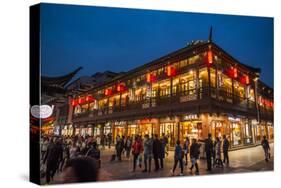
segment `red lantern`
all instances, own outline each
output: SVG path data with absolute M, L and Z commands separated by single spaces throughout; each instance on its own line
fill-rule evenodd
M 207 62 L 209 66 L 212 64 L 213 64 L 213 54 L 211 50 L 210 49 L 207 53 Z
M 231 67 L 231 69 L 229 71 L 229 75 L 233 78 L 237 78 L 237 74 L 238 76 L 237 72 L 237 68 L 235 67 Z
M 103 93 L 107 96 L 111 95 L 112 93 L 112 89 L 108 88 L 109 89 L 105 89 L 105 93 Z
M 171 77 L 176 75 L 176 70 L 173 66 L 169 65 L 167 68 L 167 76 Z
M 122 92 L 125 91 L 126 88 L 125 88 L 124 84 L 118 84 L 117 86 L 117 90 L 118 92 Z
M 72 99 L 71 104 L 72 106 L 76 106 L 77 104 L 77 100 L 76 99 Z
M 85 98 L 83 97 L 79 97 L 78 100 L 78 104 L 82 104 L 85 103 Z
M 146 81 L 149 83 L 155 82 L 156 80 L 156 76 L 155 75 L 151 73 L 147 73 L 146 77 Z
M 249 76 L 247 75 L 245 75 L 241 77 L 240 80 L 241 83 L 244 84 L 248 85 L 249 83 Z
M 85 102 L 92 102 L 94 99 L 92 95 L 87 95 L 85 100 L 87 101 Z

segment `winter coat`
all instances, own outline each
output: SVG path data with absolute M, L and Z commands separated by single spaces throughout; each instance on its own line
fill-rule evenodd
M 162 145 L 159 139 L 154 139 L 153 142 L 153 152 L 154 158 L 159 158 L 160 154 L 161 154 L 161 149 Z
M 199 151 L 200 145 L 197 143 L 193 143 L 190 148 L 190 157 L 193 158 L 198 159 L 199 157 L 200 152 Z
M 205 140 L 205 151 L 207 155 L 211 155 L 213 151 L 213 146 L 214 148 L 213 144 L 213 140 L 212 142 L 211 138 L 209 138 Z
M 153 151 L 153 140 L 150 138 L 149 138 L 145 140 L 144 143 L 144 155 L 152 155 Z
M 180 145 L 176 145 L 175 147 L 174 158 L 178 160 L 181 160 L 183 157 L 183 150 L 181 146 Z
M 229 141 L 225 138 L 223 141 L 223 152 L 227 152 L 229 148 Z
M 135 154 L 140 154 L 143 150 L 142 142 L 140 141 L 135 141 L 132 146 L 132 153 Z

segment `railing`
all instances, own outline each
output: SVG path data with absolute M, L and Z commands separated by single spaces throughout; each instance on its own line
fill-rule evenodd
M 128 111 L 136 109 L 147 109 L 171 104 L 182 103 L 204 99 L 209 98 L 209 96 L 213 99 L 222 103 L 234 104 L 236 106 L 246 109 L 256 109 L 255 102 L 249 100 L 233 94 L 221 89 L 217 90 L 211 87 L 209 91 L 209 87 L 200 87 L 202 88 L 181 91 L 175 93 L 171 96 L 170 94 L 163 96 L 152 97 L 143 99 L 139 101 L 130 101 L 126 104 L 119 105 L 107 107 L 101 109 L 74 115 L 75 117 L 100 116 L 111 114 L 113 114 L 117 112 L 121 112 Z M 265 113 L 270 113 L 267 111 L 262 111 Z

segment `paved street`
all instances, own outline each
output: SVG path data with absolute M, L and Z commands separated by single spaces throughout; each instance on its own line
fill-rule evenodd
M 199 161 L 200 175 L 212 174 L 233 173 L 249 172 L 266 171 L 273 170 L 273 156 L 272 157 L 270 162 L 266 163 L 264 159 L 263 151 L 261 146 L 255 147 L 233 151 L 229 152 L 230 163 L 228 167 L 220 168 L 214 168 L 212 172 L 206 172 L 206 160 L 202 159 Z M 116 180 L 137 179 L 148 178 L 167 177 L 171 177 L 170 171 L 173 165 L 173 151 L 169 152 L 169 156 L 165 160 L 164 165 L 164 169 L 157 172 L 152 171 L 151 173 L 143 173 L 141 168 L 137 168 L 136 172 L 132 172 L 133 163 L 132 159 L 127 160 L 125 159 L 121 162 L 115 161 L 110 163 L 110 155 L 113 150 L 111 152 L 107 150 L 103 153 L 102 160 L 102 167 L 100 173 L 100 181 Z M 189 166 L 190 168 L 190 162 L 188 167 L 184 166 L 184 176 L 192 176 L 196 173 L 190 173 Z M 271 144 L 271 154 L 272 156 L 274 151 L 273 144 Z M 180 169 L 178 168 L 175 173 L 175 176 L 179 175 Z M 152 160 L 152 169 L 154 168 L 154 164 Z
M 138 166 L 135 172 L 132 172 L 133 163 L 132 158 L 128 159 L 123 158 L 122 162 L 116 161 L 110 162 L 111 155 L 113 152 L 113 148 L 109 149 L 102 150 L 101 154 L 102 166 L 100 170 L 99 181 L 125 180 L 134 179 L 153 178 L 168 177 L 172 177 L 170 171 L 173 165 L 173 153 L 174 152 L 170 151 L 168 156 L 164 162 L 164 169 L 157 172 L 153 171 L 154 167 L 154 163 L 152 159 L 152 172 L 148 173 L 143 173 L 142 170 Z M 230 163 L 229 166 L 225 166 L 224 168 L 218 168 L 214 167 L 212 172 L 206 172 L 206 160 L 204 159 L 199 160 L 199 175 L 223 174 L 230 173 L 256 172 L 263 171 L 268 171 L 273 170 L 274 163 L 273 162 L 274 156 L 273 158 L 274 148 L 272 143 L 271 145 L 271 159 L 268 163 L 264 161 L 264 156 L 262 147 L 260 146 L 253 147 L 229 152 Z M 184 166 L 184 176 L 196 176 L 195 172 L 191 173 L 189 169 L 190 165 L 190 161 L 188 166 Z M 177 168 L 174 176 L 179 176 L 180 170 L 181 169 Z M 42 179 L 42 185 L 45 181 L 45 178 Z M 58 177 L 56 173 L 55 178 Z

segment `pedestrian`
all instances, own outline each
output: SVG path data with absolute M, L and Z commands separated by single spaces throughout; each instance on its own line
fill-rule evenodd
M 186 137 L 185 141 L 184 142 L 183 147 L 185 159 L 185 166 L 189 165 L 188 164 L 188 157 L 190 142 L 189 137 Z
M 116 143 L 115 147 L 116 151 L 116 155 L 118 159 L 118 161 L 122 161 L 122 157 L 123 143 L 122 138 L 118 135 L 116 139 Z
M 101 144 L 103 150 L 105 147 L 105 136 L 106 135 L 102 134 L 101 139 Z
M 70 156 L 68 143 L 67 145 L 66 141 L 67 140 L 65 140 L 62 145 L 63 149 L 63 152 L 62 161 L 61 161 L 59 170 L 62 171 L 63 169 L 63 167 L 66 162 L 69 158 Z
M 97 149 L 101 144 L 101 138 L 99 134 L 96 139 L 96 143 L 97 147 L 96 145 Z
M 192 172 L 194 165 L 196 169 L 196 174 L 199 174 L 199 171 L 198 162 L 197 162 L 199 158 L 200 151 L 199 148 L 200 150 L 200 145 L 198 144 L 196 139 L 192 139 L 192 143 L 190 147 L 190 156 L 192 164 L 192 167 L 191 165 L 190 169 Z
M 165 149 L 165 153 L 168 157 L 168 153 L 169 145 L 168 138 L 163 132 L 162 137 L 164 139 L 166 148 Z
M 47 151 L 48 146 L 49 142 L 47 137 L 43 137 L 42 141 L 41 142 L 41 160 L 43 160 Z
M 221 141 L 219 137 L 217 137 L 216 140 L 216 163 L 217 167 L 223 167 L 223 163 L 221 157 Z
M 99 169 L 101 165 L 100 155 L 100 151 L 98 147 L 96 142 L 94 142 L 92 143 L 90 148 L 86 154 L 87 157 L 90 157 L 95 159 L 96 161 L 97 159 L 98 164 L 97 162 Z
M 107 137 L 108 141 L 108 147 L 110 150 L 111 147 L 112 137 L 111 133 L 108 133 Z
M 148 134 L 146 134 L 144 138 L 144 142 L 143 146 L 144 150 L 144 163 L 145 169 L 141 172 L 151 172 L 151 164 L 153 153 L 153 141 L 151 137 L 150 139 Z M 147 160 L 148 162 L 148 168 L 147 165 Z
M 57 183 L 69 183 L 86 182 L 90 182 L 97 181 L 98 179 L 99 170 L 98 166 L 96 162 L 97 161 L 92 158 L 88 157 L 80 157 L 72 159 L 71 159 L 67 161 L 62 173 L 60 175 L 57 181 Z
M 160 150 L 159 161 L 160 159 L 160 169 L 163 169 L 164 167 L 164 160 L 166 152 L 166 147 L 167 143 L 165 139 L 164 138 L 163 136 L 160 140 L 161 145 Z
M 172 171 L 171 169 L 171 174 L 174 175 L 174 173 L 178 163 L 179 163 L 181 171 L 180 174 L 181 177 L 183 174 L 183 160 L 184 152 L 180 144 L 180 142 L 181 141 L 177 140 L 174 152 L 174 165 Z
M 207 163 L 207 171 L 211 171 L 212 169 L 212 162 L 213 146 L 213 142 L 211 138 L 211 134 L 208 134 L 208 137 L 205 141 L 205 148 Z
M 230 145 L 228 140 L 226 136 L 227 135 L 223 135 L 223 157 L 224 155 L 223 159 L 223 163 L 225 163 L 229 164 L 229 158 L 228 154 L 229 146 Z
M 129 135 L 126 140 L 125 144 L 126 158 L 129 159 L 132 145 L 132 141 Z
M 69 149 L 69 153 L 70 159 L 73 158 L 77 157 L 78 155 L 78 148 L 76 143 L 74 142 L 73 142 Z
M 266 136 L 263 136 L 263 141 L 262 139 L 261 144 L 263 148 L 265 156 L 265 161 L 268 162 L 270 157 L 270 153 L 269 152 L 270 148 L 268 140 L 267 141 Z
M 133 162 L 133 171 L 134 173 L 136 168 L 137 162 L 138 159 L 139 161 L 139 156 L 141 153 L 143 149 L 143 148 L 140 137 L 138 136 L 136 136 L 135 139 L 134 143 L 132 145 Z
M 156 134 L 154 135 L 153 144 L 153 154 L 155 167 L 154 171 L 158 171 L 159 169 L 159 159 L 161 147 L 161 143 L 159 139 L 158 140 L 158 135 Z
M 49 184 L 52 179 L 53 181 L 53 178 L 59 166 L 59 163 L 62 161 L 63 149 L 59 139 L 57 139 L 53 138 L 51 142 L 48 147 L 47 150 L 43 163 L 45 164 L 46 162 L 46 183 Z

